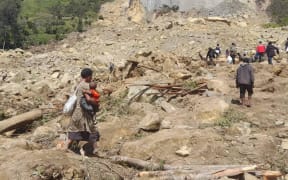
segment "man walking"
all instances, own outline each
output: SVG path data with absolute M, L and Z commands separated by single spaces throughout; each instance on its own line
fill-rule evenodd
M 269 42 L 267 47 L 266 50 L 267 55 L 268 59 L 268 63 L 272 65 L 273 65 L 272 61 L 274 56 L 276 56 L 275 50 L 279 56 L 279 49 L 272 44 L 272 42 Z
M 216 65 L 214 61 L 214 59 L 217 55 L 217 54 L 213 48 L 209 47 L 208 50 L 206 57 L 207 64 L 210 65 L 214 65 L 215 66 Z M 209 63 L 208 61 L 209 58 Z
M 253 93 L 254 83 L 254 72 L 252 66 L 249 64 L 248 59 L 249 58 L 243 58 L 243 64 L 242 62 L 237 70 L 236 79 L 236 87 L 239 88 L 240 88 L 240 95 L 241 105 L 247 105 L 247 107 L 251 107 L 251 102 Z M 245 98 L 246 90 L 248 93 L 248 101 L 246 102 Z

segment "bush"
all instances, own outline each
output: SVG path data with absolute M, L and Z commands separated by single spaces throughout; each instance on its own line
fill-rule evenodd
M 241 112 L 237 111 L 233 109 L 228 109 L 221 118 L 217 120 L 216 125 L 223 127 L 230 127 L 233 123 L 237 123 L 238 122 L 247 120 L 247 117 Z
M 46 44 L 52 40 L 54 40 L 56 38 L 55 35 L 48 34 L 44 33 L 40 34 L 35 34 L 31 35 L 28 37 L 28 41 L 26 43 L 29 45 L 39 45 Z

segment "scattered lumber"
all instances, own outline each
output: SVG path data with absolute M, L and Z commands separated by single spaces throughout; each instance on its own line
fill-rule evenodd
M 147 170 L 138 173 L 137 176 L 141 178 L 170 179 L 181 179 L 218 179 L 222 177 L 235 177 L 239 176 L 243 177 L 244 173 L 248 172 L 255 171 L 257 167 L 256 165 L 247 166 L 243 165 L 193 165 L 175 166 L 163 164 L 159 164 L 145 161 L 139 159 L 122 156 L 113 156 L 111 158 L 112 162 L 123 165 L 129 166 L 139 170 Z M 269 173 L 272 174 L 274 173 Z
M 215 179 L 212 175 L 203 173 L 196 173 L 187 171 L 183 171 L 176 170 L 172 171 L 163 171 L 145 172 L 141 172 L 137 174 L 137 176 L 144 179 L 148 179 L 152 178 L 164 180 L 176 179 L 185 179 L 202 180 L 208 180 Z
M 133 99 L 137 99 L 138 97 L 143 95 L 144 93 L 150 89 L 156 90 L 159 92 L 147 93 L 145 94 L 150 95 L 159 95 L 163 97 L 163 96 L 168 95 L 177 96 L 175 97 L 179 96 L 183 97 L 187 95 L 198 94 L 200 94 L 206 91 L 208 88 L 207 84 L 204 82 L 200 82 L 202 83 L 197 83 L 197 87 L 193 88 L 193 89 L 185 87 L 185 85 L 181 84 L 129 84 L 129 86 L 144 86 L 148 87 L 146 88 L 142 91 L 136 94 L 134 98 L 133 96 Z
M 5 133 L 5 132 L 20 128 L 28 124 L 30 124 L 36 120 L 37 120 L 41 118 L 43 114 L 42 110 L 38 109 L 36 109 L 31 111 L 18 115 L 15 116 L 2 121 L 0 121 L 0 134 Z

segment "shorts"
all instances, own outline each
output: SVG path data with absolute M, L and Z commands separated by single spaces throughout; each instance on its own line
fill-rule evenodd
M 99 141 L 100 137 L 100 135 L 98 131 L 93 133 L 90 133 L 86 131 L 81 131 L 79 132 L 68 132 L 68 139 L 78 141 L 82 141 L 95 142 Z
M 253 95 L 253 86 L 251 85 L 247 85 L 241 84 L 239 85 L 240 91 L 240 98 L 244 98 L 245 96 L 246 90 L 248 93 L 248 95 L 249 97 Z

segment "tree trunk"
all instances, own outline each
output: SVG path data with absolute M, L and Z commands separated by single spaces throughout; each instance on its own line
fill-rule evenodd
M 12 117 L 2 121 L 0 121 L 0 134 L 5 132 L 10 131 L 14 129 L 20 128 L 28 124 L 31 124 L 32 122 L 41 118 L 43 114 L 41 110 L 37 109 L 36 109 L 29 112 Z
M 6 40 L 6 30 L 4 34 L 4 39 L 2 47 L 3 50 L 5 50 Z

